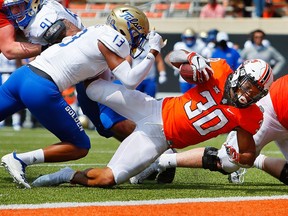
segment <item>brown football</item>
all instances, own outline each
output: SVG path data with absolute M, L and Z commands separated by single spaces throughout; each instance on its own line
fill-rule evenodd
M 189 83 L 196 83 L 193 80 L 193 70 L 190 64 L 186 63 L 183 64 L 182 63 L 179 69 L 180 70 L 179 73 L 184 80 Z

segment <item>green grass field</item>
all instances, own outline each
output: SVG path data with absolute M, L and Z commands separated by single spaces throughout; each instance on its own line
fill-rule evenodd
M 139 185 L 123 184 L 109 189 L 95 188 L 88 188 L 66 184 L 57 187 L 45 188 L 34 188 L 30 190 L 26 189 L 18 188 L 6 171 L 1 166 L 0 171 L 0 200 L 1 204 L 29 204 L 63 202 L 91 202 L 114 201 L 143 200 L 186 198 L 221 197 L 267 196 L 278 195 L 286 195 L 288 191 L 288 187 L 264 172 L 254 169 L 249 169 L 245 177 L 245 183 L 241 185 L 237 185 L 229 183 L 226 176 L 222 174 L 201 169 L 194 169 L 178 168 L 176 174 L 173 184 L 159 185 L 152 181 Z M 119 144 L 114 138 L 109 139 L 101 138 L 95 131 L 89 130 L 87 132 L 91 139 L 92 143 L 92 147 L 90 153 L 84 158 L 80 160 L 63 163 L 48 163 L 30 166 L 26 169 L 26 175 L 29 182 L 32 182 L 38 175 L 57 171 L 61 168 L 68 165 L 75 169 L 80 170 L 91 167 L 101 167 L 105 166 L 113 154 Z M 33 150 L 58 142 L 56 138 L 46 130 L 40 128 L 34 129 L 24 129 L 19 132 L 15 132 L 8 127 L 0 130 L 0 143 L 1 157 L 4 155 L 13 151 L 22 152 Z M 223 142 L 226 136 L 219 136 L 219 137 L 193 147 L 207 146 L 207 145 L 219 147 Z M 274 144 L 271 144 L 262 151 L 267 155 L 278 157 L 283 157 Z

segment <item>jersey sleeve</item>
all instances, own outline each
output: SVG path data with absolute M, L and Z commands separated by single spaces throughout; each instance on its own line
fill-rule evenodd
M 2 13 L 0 9 L 0 28 L 1 28 L 10 24 L 11 24 L 4 13 L 3 12 Z
M 260 129 L 263 119 L 263 113 L 261 109 L 255 104 L 254 104 L 245 109 L 241 109 L 240 113 L 237 115 L 240 127 L 254 135 Z
M 130 54 L 130 50 L 128 42 L 124 36 L 119 33 L 115 30 L 108 26 L 106 26 L 106 31 L 103 31 L 99 39 L 106 47 L 119 56 L 123 58 L 125 58 Z
M 53 14 L 52 12 L 47 10 L 49 8 L 43 7 L 42 8 L 36 15 L 30 23 L 31 23 L 28 27 L 24 29 L 24 33 L 31 43 L 45 45 L 47 45 L 47 43 L 44 39 L 43 36 L 44 34 L 48 29 L 57 19 L 57 14 L 54 10 Z

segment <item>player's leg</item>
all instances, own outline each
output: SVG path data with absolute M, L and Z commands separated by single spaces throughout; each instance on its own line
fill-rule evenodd
M 135 122 L 145 118 L 155 112 L 159 112 L 157 109 L 156 111 L 154 106 L 153 108 L 153 104 L 156 100 L 148 95 L 138 91 L 129 90 L 121 85 L 114 84 L 110 82 L 100 79 L 98 79 L 90 84 L 87 88 L 87 96 L 91 99 L 107 106 L 121 115 Z
M 57 172 L 39 177 L 33 183 L 34 186 L 48 186 L 71 182 L 73 184 L 78 184 L 86 186 L 101 187 L 105 187 L 123 183 L 129 180 L 129 178 L 140 172 L 150 165 L 157 157 L 167 149 L 167 144 L 164 138 L 161 125 L 149 125 L 146 131 L 147 124 L 145 125 L 143 130 L 134 131 L 131 135 L 124 140 L 119 147 L 106 167 L 101 169 L 99 168 L 93 168 L 82 171 L 74 171 L 71 169 L 61 170 Z
M 126 181 L 131 177 L 137 174 L 146 168 L 168 148 L 165 137 L 163 133 L 162 118 L 161 111 L 162 101 L 151 100 L 145 103 L 151 104 L 151 109 L 147 109 L 145 114 L 142 119 L 138 116 L 139 120 L 135 131 L 123 141 L 116 151 L 109 163 L 105 169 L 94 169 L 85 173 L 86 176 L 83 181 L 83 172 L 79 172 L 82 177 L 77 178 L 77 172 L 71 182 L 88 186 L 95 186 L 99 187 L 110 186 L 116 184 L 120 184 Z M 41 182 L 44 178 L 44 184 L 48 184 L 55 181 L 49 177 L 58 178 L 55 174 L 56 173 L 43 176 L 35 180 L 36 185 L 39 186 L 43 185 Z M 65 182 L 70 181 L 68 177 Z M 87 176 L 89 176 L 89 181 L 87 181 Z M 113 175 L 110 175 L 112 171 Z
M 17 112 L 13 114 L 12 117 L 12 125 L 14 130 L 17 131 L 21 130 L 21 116 L 19 112 Z M 5 83 L 8 79 L 10 77 L 11 73 L 4 73 L 6 74 L 2 74 L 2 83 Z
M 105 131 L 109 131 L 113 133 L 113 137 L 120 141 L 122 141 L 133 132 L 136 126 L 136 124 L 132 121 L 125 118 L 110 108 L 102 104 L 98 103 L 100 112 L 100 119 L 102 124 Z M 97 128 L 98 133 L 103 133 L 100 128 Z
M 21 88 L 21 84 L 25 81 L 22 74 L 22 70 L 25 75 L 25 68 L 20 68 L 14 72 L 10 79 L 5 82 L 0 88 L 0 102 L 1 100 L 0 107 L 0 121 L 5 119 L 7 117 L 20 110 L 26 108 L 23 102 L 19 99 L 20 97 L 19 93 Z M 22 164 L 21 161 L 16 159 L 13 154 L 2 156 L 1 163 L 17 183 L 22 184 L 26 187 L 30 187 L 25 178 L 25 164 Z
M 87 116 L 93 124 L 100 135 L 105 137 L 108 138 L 113 136 L 113 133 L 105 128 L 102 124 L 100 118 L 100 112 L 99 107 L 97 102 L 90 100 L 86 94 L 86 88 L 84 84 L 84 82 L 81 82 L 76 85 L 77 97 L 78 102 L 83 114 Z
M 21 168 L 19 165 L 18 173 L 22 173 L 24 179 L 25 166 L 36 163 L 49 162 L 58 162 L 78 159 L 83 157 L 88 153 L 90 146 L 90 142 L 75 112 L 65 101 L 55 84 L 35 74 L 29 70 L 24 70 L 23 73 L 18 74 L 19 79 L 25 76 L 25 80 L 26 82 L 22 81 L 19 89 L 22 89 L 18 93 L 21 100 L 30 110 L 40 123 L 61 140 L 60 142 L 42 149 L 37 150 L 20 154 L 13 153 L 5 156 L 1 159 L 9 163 L 7 166 L 11 165 L 13 168 L 13 164 L 21 162 Z M 16 76 L 14 72 L 12 75 Z
M 59 162 L 72 160 L 79 159 L 83 157 L 87 154 L 90 147 L 90 142 L 88 136 L 87 136 L 81 123 L 78 118 L 76 111 L 71 108 L 68 104 L 63 98 L 57 87 L 51 82 L 42 78 L 42 81 L 41 86 L 35 87 L 39 89 L 38 93 L 29 93 L 31 98 L 32 97 L 37 99 L 32 100 L 27 97 L 23 98 L 32 114 L 42 125 L 60 139 L 60 142 L 49 146 L 43 149 L 45 162 Z
M 282 140 L 277 140 L 275 141 L 277 145 L 280 149 L 284 156 L 285 156 L 286 160 L 282 158 L 277 158 L 269 157 L 260 154 L 256 159 L 254 163 L 255 167 L 264 171 L 274 177 L 278 179 L 285 184 L 288 185 L 288 169 L 287 156 L 288 152 L 287 145 L 288 147 L 288 142 L 287 138 Z M 285 136 L 285 134 L 282 135 Z

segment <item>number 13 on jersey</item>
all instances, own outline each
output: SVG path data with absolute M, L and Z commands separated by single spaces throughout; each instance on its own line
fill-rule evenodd
M 125 43 L 125 39 L 122 37 L 118 35 L 116 35 L 113 41 L 114 44 L 115 42 L 116 46 L 120 47 Z

